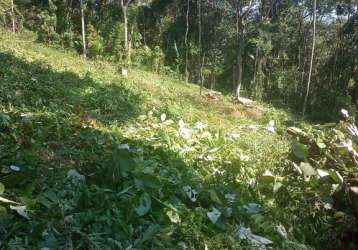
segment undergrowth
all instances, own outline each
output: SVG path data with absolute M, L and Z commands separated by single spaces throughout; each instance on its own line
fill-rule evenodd
M 3 32 L 0 38 L 0 170 L 0 197 L 5 197 L 8 202 L 0 202 L 0 246 L 9 249 L 259 249 L 329 249 L 332 245 L 329 240 L 334 230 L 329 222 L 316 215 L 327 212 L 317 211 L 310 213 L 312 204 L 303 197 L 299 188 L 289 187 L 288 180 L 265 182 L 262 177 L 269 171 L 278 176 L 294 175 L 289 159 L 291 144 L 286 134 L 286 127 L 295 123 L 287 113 L 262 104 L 250 108 L 232 103 L 229 96 L 217 101 L 201 96 L 197 87 L 172 78 L 136 69 L 131 70 L 128 78 L 122 78 L 114 65 L 99 61 L 84 61 L 76 55 L 58 48 L 49 48 L 34 42 L 31 33 L 14 35 Z

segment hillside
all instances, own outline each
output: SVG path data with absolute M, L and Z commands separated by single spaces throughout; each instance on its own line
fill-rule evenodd
M 2 31 L 0 35 L 0 167 L 1 197 L 9 199 L 0 204 L 0 244 L 9 249 L 264 249 L 310 249 L 319 246 L 324 249 L 329 243 L 324 232 L 331 230 L 328 222 L 315 217 L 315 212 L 309 213 L 310 205 L 297 186 L 280 188 L 289 184 L 288 180 L 275 179 L 274 183 L 258 181 L 264 177 L 271 181 L 271 172 L 276 176 L 295 175 L 288 159 L 292 145 L 286 132 L 287 126 L 295 125 L 294 119 L 287 113 L 264 104 L 247 107 L 232 102 L 230 97 L 224 96 L 217 101 L 200 94 L 197 85 L 187 84 L 177 79 L 135 68 L 130 71 L 128 78 L 124 78 L 119 74 L 116 66 L 101 60 L 83 60 L 78 55 L 59 48 L 50 48 L 35 42 L 35 35 L 31 33 L 12 34 Z

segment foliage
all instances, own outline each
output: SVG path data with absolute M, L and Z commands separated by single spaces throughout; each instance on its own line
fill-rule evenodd
M 90 57 L 94 57 L 94 58 L 98 56 L 103 55 L 104 49 L 103 40 L 99 34 L 97 32 L 92 24 L 89 24 L 87 27 L 87 33 L 86 31 L 87 36 L 87 40 L 89 55 Z
M 295 140 L 292 150 L 292 155 L 293 161 L 291 167 L 296 170 L 297 175 L 290 175 L 286 181 L 286 185 L 290 186 L 288 190 L 292 195 L 292 202 L 297 202 L 297 188 L 301 189 L 306 200 L 305 208 L 297 213 L 302 214 L 311 213 L 315 220 L 320 220 L 324 218 L 326 225 L 319 229 L 327 232 L 333 238 L 355 236 L 358 231 L 354 208 L 354 202 L 348 194 L 349 187 L 357 185 L 357 173 L 356 169 L 358 165 L 357 142 L 358 130 L 354 123 L 354 119 L 345 116 L 343 120 L 337 124 L 333 123 L 325 124 L 307 128 L 303 131 L 297 128 L 289 128 L 289 132 L 294 136 Z M 340 248 L 353 249 L 357 247 L 357 241 L 353 239 L 352 241 L 349 240 L 338 243 Z M 331 228 L 329 224 L 335 224 L 336 226 Z M 342 110 L 344 114 L 348 114 L 346 110 Z M 288 199 L 282 196 L 286 203 Z
M 82 60 L 70 50 L 50 48 L 35 42 L 33 33 L 11 34 L 0 29 L 0 245 L 6 248 L 63 249 L 282 249 L 355 249 L 354 239 L 347 240 L 346 234 L 357 232 L 350 213 L 346 197 L 343 193 L 343 208 L 334 207 L 332 192 L 356 179 L 355 166 L 345 148 L 337 149 L 337 145 L 348 140 L 345 122 L 333 129 L 324 126 L 310 126 L 296 120 L 294 116 L 268 105 L 257 103 L 252 107 L 235 104 L 230 96 L 221 95 L 218 101 L 208 95 L 198 96 L 198 87 L 161 73 L 179 74 L 183 69 L 185 50 L 182 40 L 185 3 L 176 1 L 154 1 L 151 9 L 139 6 L 129 9 L 132 64 L 147 67 L 156 74 L 133 67 L 126 78 L 120 76 L 116 69 L 123 58 L 123 26 L 114 5 L 105 1 L 89 1 L 86 10 L 89 52 L 96 60 Z M 302 92 L 302 57 L 301 36 L 294 36 L 298 24 L 302 21 L 300 35 L 304 34 L 306 24 L 301 15 L 307 8 L 306 4 L 293 7 L 280 6 L 269 10 L 267 16 L 255 17 L 255 11 L 249 12 L 243 38 L 244 78 L 245 93 L 268 99 L 278 97 L 285 105 L 300 104 L 299 98 L 293 98 Z M 198 68 L 205 53 L 203 74 L 207 80 L 218 78 L 220 87 L 228 87 L 235 78 L 232 72 L 237 59 L 237 36 L 235 29 L 235 9 L 232 1 L 223 1 L 224 6 L 203 4 L 203 46 L 200 52 L 196 37 L 196 26 L 190 25 L 189 45 L 191 79 L 195 80 Z M 40 12 L 41 27 L 36 33 L 47 43 L 59 42 L 67 46 L 76 45 L 81 30 L 75 10 L 64 11 L 78 6 L 66 1 L 53 1 Z M 311 112 L 316 104 L 329 106 L 349 105 L 349 98 L 332 79 L 332 93 L 317 91 L 322 85 L 316 85 Z M 333 50 L 325 48 L 325 38 L 317 43 L 322 52 L 316 74 L 317 83 L 322 83 L 325 65 Z M 355 59 L 346 56 L 352 51 L 350 40 L 354 30 L 348 25 L 339 53 L 344 53 L 348 66 L 353 65 Z M 288 126 L 301 126 L 307 129 L 303 137 L 292 145 L 286 131 Z M 192 25 L 197 20 L 196 5 L 190 0 L 191 14 L 189 18 Z M 354 89 L 349 69 L 343 72 L 350 83 L 348 90 Z M 341 99 L 323 101 L 338 91 Z M 104 61 L 104 57 L 110 57 L 116 64 Z M 253 76 L 260 80 L 251 87 Z M 329 30 L 334 27 L 321 25 Z M 69 17 L 60 17 L 65 12 Z
M 201 12 L 201 28 L 199 29 L 199 0 L 182 1 L 174 0 L 141 1 L 131 1 L 128 7 L 128 36 L 130 52 L 129 62 L 134 66 L 148 65 L 155 71 L 183 77 L 188 67 L 189 82 L 200 83 L 201 75 L 205 87 L 230 92 L 237 87 L 239 76 L 239 68 L 242 68 L 242 94 L 250 98 L 271 103 L 277 106 L 285 106 L 301 112 L 308 74 L 308 69 L 312 40 L 312 29 L 311 25 L 312 7 L 309 1 L 304 0 L 280 2 L 272 1 L 206 1 L 200 0 Z M 313 68 L 312 85 L 308 98 L 307 113 L 310 119 L 321 121 L 335 120 L 335 115 L 342 107 L 354 111 L 358 98 L 358 84 L 355 76 L 357 28 L 355 24 L 358 18 L 356 3 L 352 1 L 332 1 L 324 0 L 317 5 L 317 27 L 316 50 Z M 15 1 L 16 29 L 20 29 L 22 25 L 37 32 L 40 41 L 75 48 L 80 52 L 82 27 L 80 16 L 80 5 L 78 1 L 63 0 L 52 0 L 47 2 L 35 1 Z M 86 1 L 84 10 L 85 24 L 89 31 L 87 35 L 90 57 L 98 57 L 123 64 L 126 56 L 124 41 L 124 18 L 119 4 L 114 1 L 95 1 Z M 9 29 L 12 20 L 9 10 L 9 0 L 0 4 L 0 21 Z M 202 38 L 199 46 L 199 30 Z
M 48 9 L 42 11 L 38 16 L 39 22 L 40 22 L 38 34 L 38 40 L 49 44 L 54 43 L 59 41 L 59 35 L 56 31 L 57 23 L 57 17 L 55 13 L 57 9 L 56 5 L 54 4 L 52 0 L 48 0 Z
M 109 52 L 111 55 L 113 59 L 113 61 L 123 61 L 124 59 L 125 54 L 124 47 L 124 41 L 123 37 L 124 29 L 123 25 L 120 23 L 116 23 L 114 26 L 110 36 L 112 41 L 111 46 L 110 44 Z
M 278 249 L 307 249 L 312 241 L 306 241 L 298 235 L 311 235 L 312 230 L 289 232 L 290 225 L 298 221 L 288 214 L 283 219 L 271 205 L 271 201 L 257 187 L 257 181 L 266 169 L 281 169 L 283 160 L 288 154 L 288 142 L 282 134 L 285 128 L 277 127 L 277 134 L 256 123 L 265 124 L 274 119 L 286 116 L 268 107 L 264 114 L 255 116 L 243 109 L 239 121 L 235 116 L 237 107 L 224 98 L 223 104 L 199 98 L 195 87 L 174 79 L 138 70 L 131 72 L 130 81 L 120 78 L 113 65 L 101 62 L 84 62 L 76 56 L 36 44 L 28 40 L 25 47 L 22 39 L 29 39 L 29 35 L 23 37 L 5 34 L 0 43 L 1 111 L 0 146 L 1 183 L 6 187 L 1 197 L 19 204 L 1 203 L 0 241 L 7 247 L 47 248 L 95 248 L 124 249 L 130 247 L 140 249 L 162 248 L 223 249 L 251 248 L 258 244 L 262 247 L 271 245 Z M 14 41 L 10 47 L 7 39 Z M 275 149 L 266 145 L 276 145 Z

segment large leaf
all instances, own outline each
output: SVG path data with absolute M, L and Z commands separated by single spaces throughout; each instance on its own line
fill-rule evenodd
M 259 180 L 264 183 L 273 183 L 275 181 L 275 177 L 272 173 L 271 171 L 267 170 L 266 170 L 260 178 Z
M 177 224 L 181 222 L 181 221 L 180 217 L 178 213 L 172 210 L 169 210 L 169 208 L 166 212 L 166 214 L 172 223 L 173 223 Z
M 250 241 L 255 245 L 259 247 L 259 249 L 266 249 L 266 245 L 269 245 L 273 243 L 272 241 L 266 238 L 252 233 L 250 228 L 246 228 L 242 226 L 240 226 L 236 233 L 238 238 L 242 240 L 244 240 L 245 239 Z
M 332 179 L 337 183 L 339 184 L 343 184 L 343 180 L 344 182 L 343 178 L 338 171 L 334 170 L 329 170 L 329 174 Z
M 305 176 L 311 176 L 316 175 L 316 171 L 315 170 L 309 163 L 301 162 L 300 166 L 299 167 L 302 171 Z
M 293 153 L 298 159 L 303 160 L 307 158 L 309 153 L 308 152 L 308 148 L 304 145 L 300 143 L 295 143 L 293 146 Z
M 242 206 L 245 211 L 250 214 L 255 214 L 260 212 L 261 210 L 261 205 L 256 203 L 250 203 L 246 204 Z
M 159 180 L 156 176 L 151 175 L 149 174 L 141 173 L 136 175 L 137 181 L 139 181 L 142 186 L 154 189 L 156 189 L 160 188 L 161 184 Z
M 10 205 L 10 209 L 14 210 L 21 216 L 27 219 L 30 219 L 27 212 L 26 206 L 14 206 Z
M 157 224 L 151 224 L 144 233 L 142 237 L 142 243 L 149 240 L 153 239 L 153 238 L 160 230 L 160 226 Z
M 281 182 L 275 182 L 275 183 L 273 187 L 273 192 L 275 193 L 281 189 L 283 185 Z
M 211 200 L 214 202 L 219 203 L 217 204 L 222 204 L 222 202 L 220 198 L 219 197 L 218 193 L 214 190 L 209 190 Z
M 149 194 L 147 193 L 143 193 L 140 198 L 139 201 L 139 205 L 135 208 L 134 209 L 136 213 L 140 216 L 142 216 L 146 214 L 150 210 L 151 206 L 151 198 Z
M 120 170 L 123 171 L 128 172 L 133 170 L 135 167 L 135 161 L 132 159 L 128 157 L 121 157 L 119 158 L 119 162 Z
M 325 143 L 321 140 L 317 140 L 316 143 L 317 147 L 321 149 L 323 149 L 327 147 Z
M 217 222 L 221 215 L 221 212 L 217 209 L 214 207 L 211 211 L 207 212 L 207 215 L 211 222 L 215 224 Z
M 183 189 L 187 196 L 192 202 L 196 202 L 198 195 L 198 191 L 197 191 L 193 188 L 191 188 L 191 187 L 187 185 L 188 186 L 184 186 Z

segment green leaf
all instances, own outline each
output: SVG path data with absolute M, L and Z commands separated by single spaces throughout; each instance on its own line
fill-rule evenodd
M 320 149 L 322 149 L 326 148 L 326 144 L 321 141 L 317 141 L 316 144 Z
M 123 149 L 118 149 L 114 155 L 114 160 L 116 165 L 122 173 L 123 172 L 129 172 L 134 170 L 136 165 L 135 161 L 133 159 L 128 151 Z
M 134 170 L 135 166 L 135 161 L 133 159 L 127 158 L 120 158 L 119 161 L 120 170 L 123 171 L 128 172 Z
M 329 170 L 329 174 L 334 181 L 339 184 L 343 184 L 343 180 L 344 182 L 343 178 L 338 171 L 334 170 Z
M 149 240 L 153 239 L 153 238 L 160 230 L 160 226 L 157 224 L 151 224 L 144 233 L 142 237 L 142 243 Z
M 311 176 L 316 175 L 316 171 L 315 170 L 309 163 L 301 162 L 300 166 L 299 166 L 305 176 Z
M 279 188 L 280 190 L 283 185 L 281 182 L 277 182 L 274 184 L 273 191 L 275 194 L 278 190 L 279 192 Z
M 139 203 L 140 203 L 138 207 L 134 208 L 136 212 L 139 216 L 143 216 L 144 215 L 150 210 L 151 206 L 151 198 L 149 194 L 147 193 L 143 193 L 140 198 Z
M 216 224 L 216 223 L 220 217 L 221 216 L 221 212 L 217 209 L 214 206 L 208 213 L 207 211 L 207 215 L 211 222 L 215 224 Z
M 5 186 L 0 182 L 0 195 L 2 195 L 3 194 L 5 190 Z
M 322 169 L 317 169 L 317 171 L 318 175 L 322 178 L 329 175 L 330 174 L 326 171 Z
M 307 158 L 309 153 L 308 152 L 308 148 L 304 145 L 300 143 L 295 143 L 293 146 L 293 153 L 298 159 L 303 160 Z
M 174 211 L 170 210 L 168 210 L 167 209 L 166 214 L 169 218 L 172 223 L 176 223 L 176 224 L 181 222 L 181 220 L 179 214 Z
M 266 170 L 262 176 L 260 177 L 260 181 L 266 183 L 271 183 L 275 181 L 275 176 L 270 172 L 272 171 Z
M 14 206 L 10 205 L 10 209 L 14 210 L 21 216 L 27 219 L 30 219 L 27 212 L 26 206 Z
M 161 184 L 158 178 L 152 175 L 148 174 L 141 173 L 136 175 L 137 180 L 140 181 L 143 186 L 154 189 L 157 189 L 161 187 Z
M 222 202 L 217 193 L 215 190 L 210 190 L 209 193 L 210 193 L 210 197 L 212 201 L 218 203 L 218 204 L 222 204 Z

